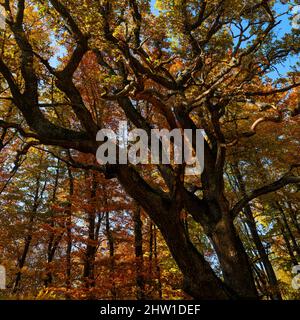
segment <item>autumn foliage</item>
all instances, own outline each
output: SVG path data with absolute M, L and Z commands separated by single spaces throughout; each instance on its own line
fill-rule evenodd
M 300 165 L 299 154 L 300 122 L 299 29 L 291 27 L 288 19 L 291 7 L 278 1 L 204 0 L 151 1 L 145 0 L 91 1 L 45 0 L 12 0 L 1 3 L 6 15 L 5 29 L 0 30 L 0 262 L 7 270 L 7 289 L 0 292 L 1 299 L 265 299 L 275 300 L 300 298 L 300 291 L 292 287 L 292 268 L 300 263 Z M 103 128 L 117 129 L 120 121 L 128 121 L 130 128 L 144 129 L 148 133 L 153 129 L 202 129 L 205 133 L 205 166 L 201 176 L 185 176 L 185 165 L 100 165 L 95 158 L 97 148 L 96 133 Z M 287 32 L 279 31 L 283 23 Z

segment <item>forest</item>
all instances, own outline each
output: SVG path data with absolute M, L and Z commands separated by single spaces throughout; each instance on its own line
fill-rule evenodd
M 5 288 L 0 289 L 0 300 L 300 300 L 300 140 L 300 1 L 270 0 L 2 0 L 0 6 L 0 263 L 5 273 Z M 190 130 L 195 138 L 197 130 L 204 132 L 202 173 L 186 175 L 187 163 L 100 163 L 97 159 L 97 149 L 103 144 L 96 137 L 100 129 L 118 130 L 119 122 L 128 122 L 129 129 L 141 129 L 150 135 L 151 129 Z M 194 153 L 197 147 L 192 141 L 191 147 Z

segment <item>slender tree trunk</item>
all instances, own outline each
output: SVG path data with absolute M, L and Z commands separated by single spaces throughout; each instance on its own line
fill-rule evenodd
M 298 265 L 298 261 L 294 254 L 294 252 L 290 243 L 290 241 L 288 237 L 288 235 L 283 223 L 280 218 L 277 218 L 277 222 L 280 227 L 281 232 L 283 236 L 284 242 L 285 240 L 286 247 L 288 251 L 290 257 L 293 264 L 294 265 Z
M 279 203 L 280 202 L 276 202 L 276 205 L 280 212 L 282 217 L 282 220 L 284 224 L 286 230 L 288 234 L 290 239 L 291 239 L 293 245 L 293 249 L 297 254 L 299 260 L 300 258 L 300 248 L 289 225 L 289 223 L 286 215 L 282 207 Z
M 144 271 L 143 260 L 143 236 L 142 232 L 143 224 L 141 218 L 141 209 L 138 205 L 135 211 L 134 209 L 133 221 L 134 219 L 134 224 L 135 246 L 136 268 L 136 288 L 137 286 L 136 296 L 138 300 L 142 300 L 145 299 L 145 284 L 143 272 Z
M 55 238 L 53 235 L 53 239 L 49 238 L 49 240 L 47 252 L 47 269 L 46 278 L 44 281 L 45 288 L 51 285 L 53 280 L 53 276 L 52 271 L 49 270 L 49 264 L 51 264 L 53 262 L 55 254 L 61 241 L 63 237 L 63 233 L 62 233 Z
M 36 183 L 36 187 L 34 196 L 33 205 L 31 210 L 30 215 L 27 234 L 24 240 L 24 246 L 23 251 L 21 257 L 18 262 L 17 266 L 19 270 L 16 275 L 15 282 L 14 281 L 13 291 L 14 293 L 18 291 L 21 280 L 22 274 L 22 269 L 25 265 L 27 257 L 30 247 L 33 236 L 33 228 L 34 220 L 36 216 L 39 205 L 39 200 L 40 196 L 42 196 L 44 191 L 45 191 L 46 186 L 46 182 L 44 185 L 42 189 L 40 195 L 40 184 L 41 174 L 37 177 Z
M 72 198 L 74 194 L 74 180 L 71 169 L 68 166 L 69 186 L 69 197 L 68 204 L 66 210 L 66 224 L 67 238 L 66 259 L 66 287 L 69 291 L 70 290 L 72 286 L 71 282 L 72 260 Z M 69 294 L 66 298 L 70 298 Z
M 55 234 L 52 230 L 49 237 L 49 240 L 47 250 L 47 257 L 46 276 L 44 282 L 45 287 L 47 287 L 52 283 L 53 279 L 52 271 L 49 268 L 53 260 L 60 241 L 61 241 L 63 234 L 62 234 L 55 238 Z M 52 202 L 54 203 L 56 199 L 56 195 L 58 186 L 59 176 L 60 164 L 60 160 L 57 160 L 57 166 L 54 185 L 52 198 Z M 52 210 L 51 211 L 50 221 L 49 225 L 53 230 L 55 226 L 54 218 L 54 214 Z
M 29 221 L 29 229 L 30 229 L 27 236 L 26 235 L 23 251 L 21 257 L 18 262 L 18 267 L 19 271 L 17 272 L 13 288 L 13 291 L 14 293 L 18 291 L 21 279 L 22 273 L 22 268 L 24 267 L 29 250 L 32 239 L 32 229 L 34 220 L 33 216 L 32 216 Z
M 91 204 L 93 204 L 93 208 L 88 213 L 88 240 L 86 248 L 84 268 L 83 276 L 85 281 L 86 288 L 95 288 L 95 261 L 97 249 L 98 245 L 97 246 L 96 223 L 96 209 L 95 207 L 96 203 L 97 183 L 95 173 L 92 176 L 92 186 L 90 200 L 91 198 Z M 92 293 L 89 294 L 90 300 L 94 298 Z
M 150 221 L 149 232 L 149 274 L 152 281 L 153 267 L 153 226 L 154 228 L 153 223 L 154 222 Z
M 271 288 L 271 296 L 272 296 L 274 300 L 282 300 L 281 294 L 279 289 L 278 284 L 277 278 L 267 253 L 260 239 L 258 232 L 257 233 L 256 223 L 253 216 L 250 206 L 246 206 L 244 211 L 247 219 L 247 224 L 251 233 L 251 235 L 256 247 L 262 262 L 268 278 Z
M 289 210 L 289 214 L 293 223 L 294 226 L 298 232 L 298 233 L 300 237 L 300 223 L 298 221 L 296 212 L 292 207 L 291 203 L 290 202 L 286 202 L 284 203 L 288 206 Z
M 265 270 L 268 277 L 269 283 L 271 287 L 271 296 L 276 300 L 282 300 L 282 299 L 275 272 L 270 261 L 267 253 L 262 242 L 258 233 L 255 220 L 253 216 L 252 210 L 249 204 L 245 207 L 244 211 L 246 218 L 246 222 L 248 226 L 251 233 L 252 238 L 255 244 L 257 250 L 260 256 Z M 239 169 L 238 164 L 232 165 L 232 167 L 237 180 L 237 185 L 239 189 L 242 196 L 246 196 L 247 193 L 245 184 L 241 173 Z
M 162 299 L 162 290 L 161 275 L 161 271 L 158 256 L 157 236 L 157 229 L 154 225 L 154 251 L 155 265 L 157 282 L 158 296 L 161 301 Z
M 250 246 L 250 250 L 248 250 L 248 254 L 250 259 L 256 286 L 258 290 L 260 296 L 262 296 L 269 297 L 269 293 L 266 286 L 265 285 L 267 282 L 267 276 L 265 268 L 261 260 L 261 258 L 254 242 L 248 225 L 245 220 L 241 222 L 244 226 L 245 234 L 248 240 L 247 246 Z
M 117 299 L 117 292 L 114 277 L 115 279 L 115 247 L 113 233 L 112 235 L 110 223 L 109 212 L 107 212 L 106 215 L 106 234 L 108 242 L 109 248 L 110 268 L 110 276 L 112 283 L 111 291 L 112 299 L 115 300 Z
M 254 273 L 256 276 L 256 283 L 259 290 L 262 294 L 263 295 L 267 298 L 269 297 L 269 293 L 267 287 L 267 280 L 265 276 L 265 274 L 262 270 L 257 267 L 259 266 L 253 265 Z

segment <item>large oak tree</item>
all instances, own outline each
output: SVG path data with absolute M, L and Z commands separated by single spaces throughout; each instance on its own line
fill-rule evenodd
M 289 56 L 298 54 L 300 49 L 299 30 L 294 29 L 280 37 L 277 33 L 282 14 L 277 14 L 275 1 L 257 0 L 246 1 L 236 0 L 190 0 L 156 1 L 161 13 L 153 15 L 149 0 L 92 1 L 86 0 L 77 1 L 57 0 L 42 1 L 6 0 L 1 4 L 5 8 L 7 29 L 1 34 L 2 50 L 0 61 L 2 88 L 1 99 L 8 101 L 18 110 L 14 121 L 0 120 L 1 128 L 15 130 L 28 141 L 28 146 L 39 144 L 57 146 L 68 150 L 95 155 L 98 147 L 96 137 L 97 131 L 114 121 L 127 119 L 133 126 L 150 132 L 152 128 L 204 129 L 206 134 L 204 153 L 205 164 L 202 176 L 184 179 L 184 166 L 160 165 L 156 166 L 108 165 L 104 166 L 80 164 L 69 158 L 71 165 L 85 168 L 89 166 L 104 173 L 108 179 L 117 178 L 128 194 L 140 204 L 160 230 L 175 260 L 183 274 L 185 291 L 195 298 L 212 299 L 254 299 L 258 297 L 248 256 L 234 224 L 236 217 L 257 197 L 274 192 L 290 184 L 298 184 L 300 179 L 296 174 L 298 163 L 288 163 L 278 180 L 262 183 L 260 187 L 249 192 L 243 189 L 242 196 L 235 204 L 229 202 L 225 187 L 224 174 L 230 148 L 258 134 L 260 126 L 267 122 L 274 124 L 299 116 L 299 105 L 281 105 L 290 92 L 299 86 L 299 72 L 295 69 L 285 78 L 273 83 L 266 75 Z M 188 214 L 201 226 L 213 245 L 222 269 L 222 279 L 215 274 L 212 268 L 188 237 L 182 217 L 182 212 Z M 80 69 L 80 64 L 89 54 L 95 61 L 91 69 L 99 84 L 92 89 L 100 100 L 100 104 L 92 103 L 90 97 L 92 93 L 84 89 L 85 76 Z M 250 108 L 255 119 L 249 128 L 241 124 L 243 113 Z M 66 52 L 60 63 L 51 61 L 54 47 Z

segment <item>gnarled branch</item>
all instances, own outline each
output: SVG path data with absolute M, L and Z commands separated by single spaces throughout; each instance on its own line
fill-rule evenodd
M 235 205 L 231 210 L 231 216 L 236 217 L 239 213 L 248 203 L 257 198 L 260 196 L 268 194 L 276 191 L 290 184 L 296 184 L 300 183 L 300 177 L 295 176 L 293 175 L 287 174 L 280 179 L 272 183 L 257 189 L 251 192 L 245 196 L 237 203 Z

